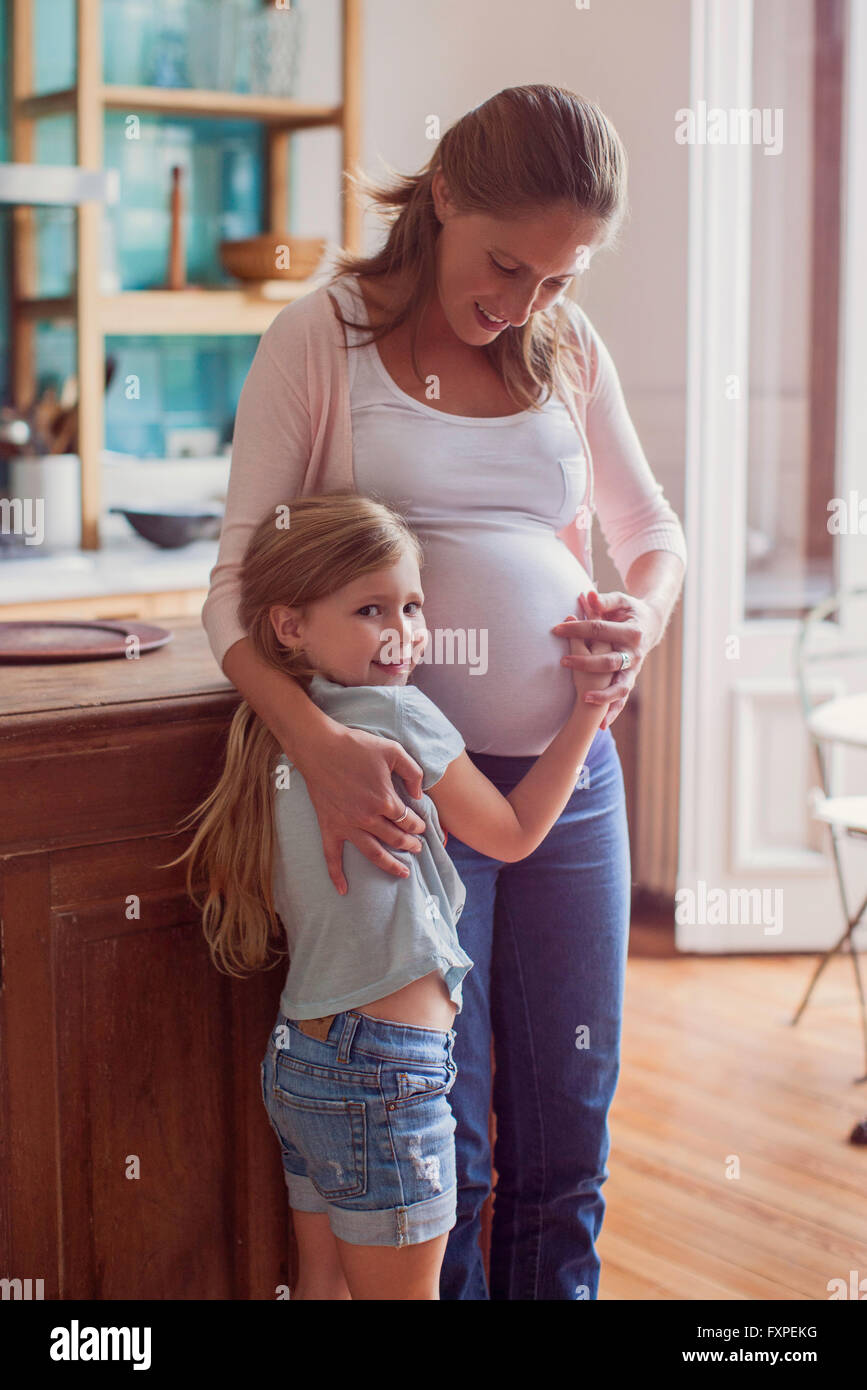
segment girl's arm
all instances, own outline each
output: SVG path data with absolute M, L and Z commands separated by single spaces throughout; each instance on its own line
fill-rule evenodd
M 231 645 L 223 661 L 224 672 L 271 731 L 281 747 L 301 772 L 318 818 L 329 876 L 339 892 L 346 893 L 347 886 L 342 869 L 342 845 L 348 839 L 375 865 L 396 876 L 407 876 L 410 870 L 385 848 L 419 851 L 426 822 L 404 803 L 392 783 L 392 772 L 398 773 L 413 796 L 422 796 L 422 769 L 398 742 L 343 725 L 323 712 L 292 677 L 274 670 L 256 654 L 248 637 Z M 407 809 L 408 814 L 399 827 L 393 823 Z
M 565 807 L 574 790 L 578 775 L 608 704 L 592 705 L 584 702 L 583 695 L 591 689 L 602 689 L 610 675 L 590 676 L 573 669 L 577 700 L 564 726 L 513 790 L 505 798 L 463 751 L 448 767 L 442 778 L 426 791 L 436 806 L 442 826 L 477 852 L 505 862 L 515 862 L 531 854 L 547 835 Z M 570 643 L 574 655 L 588 650 L 579 639 Z M 593 644 L 594 655 L 606 644 Z

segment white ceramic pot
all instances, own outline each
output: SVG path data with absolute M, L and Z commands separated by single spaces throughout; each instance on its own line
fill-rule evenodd
M 79 456 L 74 454 L 49 454 L 15 457 L 10 460 L 9 485 L 11 498 L 32 499 L 25 507 L 26 514 L 35 518 L 41 510 L 42 545 L 49 547 L 79 547 L 81 536 L 81 468 Z M 42 499 L 42 505 L 37 512 L 38 499 Z

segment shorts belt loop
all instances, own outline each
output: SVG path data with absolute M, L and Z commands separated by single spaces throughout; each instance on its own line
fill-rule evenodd
M 360 1020 L 359 1015 L 347 1011 L 345 1018 L 344 1026 L 339 1041 L 337 1059 L 343 1063 L 349 1060 L 351 1053 L 351 1045 Z

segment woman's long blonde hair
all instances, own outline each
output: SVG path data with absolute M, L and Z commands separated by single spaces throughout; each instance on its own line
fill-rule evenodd
M 210 795 L 179 824 L 182 830 L 202 821 L 189 847 L 172 865 L 188 860 L 186 887 L 191 898 L 202 911 L 203 930 L 215 966 L 235 976 L 265 967 L 271 939 L 283 936 L 271 893 L 274 843 L 273 794 L 281 749 L 275 736 L 247 702 L 242 699 L 231 720 L 222 774 Z M 243 562 L 238 617 L 258 656 L 277 671 L 294 677 L 306 692 L 316 671 L 302 648 L 288 649 L 278 640 L 268 613 L 273 605 L 300 607 L 331 595 L 360 576 L 395 564 L 409 548 L 423 566 L 421 543 L 400 513 L 381 501 L 342 488 L 333 492 L 307 496 L 269 511 L 251 535 Z M 207 895 L 203 905 L 193 892 L 196 880 L 205 880 Z
M 596 104 L 556 85 L 536 84 L 504 89 L 463 116 L 443 134 L 428 164 L 416 175 L 402 175 L 390 168 L 391 181 L 382 185 L 359 173 L 346 176 L 374 204 L 390 227 L 385 245 L 371 257 L 339 253 L 330 283 L 345 274 L 375 277 L 407 274 L 401 295 L 373 328 L 353 322 L 336 309 L 340 321 L 369 334 L 357 344 L 376 342 L 408 319 L 415 323 L 410 356 L 419 381 L 425 381 L 416 356 L 421 307 L 435 287 L 435 243 L 440 230 L 431 189 L 434 174 L 441 169 L 452 199 L 460 212 L 479 212 L 498 217 L 518 217 L 563 201 L 598 223 L 609 246 L 615 241 L 626 212 L 627 156 L 615 128 Z M 524 409 L 540 409 L 552 392 L 587 392 L 585 364 L 562 345 L 573 341 L 567 308 L 557 303 L 543 313 L 532 313 L 523 327 L 509 326 L 484 348 L 514 401 Z

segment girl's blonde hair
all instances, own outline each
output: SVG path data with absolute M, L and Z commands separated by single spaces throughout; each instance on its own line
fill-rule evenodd
M 211 794 L 180 823 L 181 830 L 202 820 L 188 850 L 170 864 L 188 860 L 186 887 L 203 916 L 203 929 L 215 966 L 234 976 L 264 968 L 271 939 L 283 936 L 271 895 L 274 847 L 273 782 L 281 749 L 275 736 L 244 699 L 235 712 L 229 729 L 223 771 Z M 312 602 L 330 596 L 360 576 L 396 564 L 409 548 L 423 564 L 421 543 L 400 513 L 379 500 L 344 489 L 300 498 L 270 511 L 251 534 L 243 562 L 238 617 L 258 656 L 276 670 L 294 677 L 307 692 L 316 669 L 301 648 L 288 649 L 278 640 L 268 614 L 274 604 L 305 608 Z M 193 892 L 196 878 L 204 878 L 208 895 L 203 906 Z
M 538 84 L 506 88 L 463 116 L 443 134 L 428 164 L 416 175 L 401 175 L 389 167 L 391 182 L 382 185 L 360 174 L 346 176 L 372 201 L 391 228 L 383 248 L 369 257 L 340 253 L 330 283 L 345 274 L 376 277 L 407 274 L 398 299 L 374 328 L 352 322 L 336 309 L 340 322 L 369 333 L 363 344 L 376 342 L 408 319 L 415 322 L 411 348 L 412 365 L 420 381 L 424 380 L 417 358 L 419 310 L 435 286 L 435 243 L 440 230 L 431 189 L 434 174 L 441 169 L 452 200 L 460 212 L 480 212 L 497 217 L 518 218 L 563 201 L 598 223 L 609 246 L 615 241 L 626 212 L 627 156 L 615 128 L 596 104 L 556 85 Z M 540 409 L 553 391 L 586 393 L 587 383 L 575 352 L 563 352 L 563 340 L 574 341 L 566 306 L 555 303 L 544 313 L 531 313 L 524 327 L 509 326 L 482 348 L 497 369 L 511 397 L 524 409 Z

